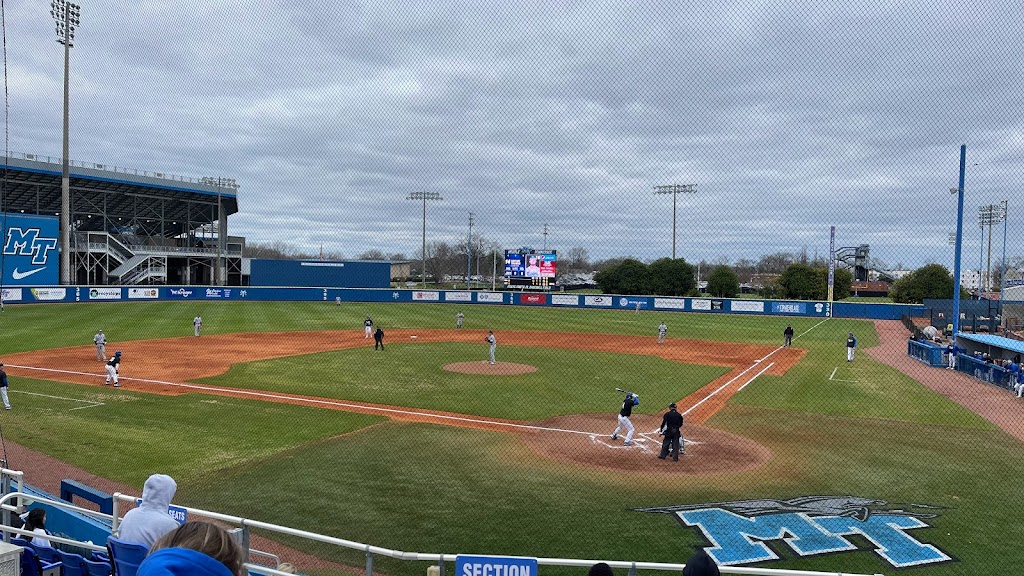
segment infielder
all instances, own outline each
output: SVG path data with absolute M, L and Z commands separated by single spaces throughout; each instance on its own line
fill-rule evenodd
M 658 338 L 657 342 L 660 344 L 664 344 L 667 331 L 667 327 L 664 321 L 658 326 Z
M 857 345 L 857 341 L 852 332 L 850 332 L 846 341 L 847 353 L 848 358 L 848 362 L 852 362 L 854 358 L 855 349 Z
M 0 394 L 6 410 L 10 410 L 11 407 L 8 396 L 8 380 L 6 372 L 3 369 L 4 364 L 0 362 Z
M 105 385 L 109 385 L 112 379 L 114 387 L 120 387 L 118 379 L 119 369 L 119 365 L 121 361 L 121 351 L 117 350 L 114 355 L 107 363 L 105 367 L 107 374 Z
M 200 315 L 197 315 L 194 319 L 193 323 L 194 327 L 194 336 L 198 337 L 200 334 L 202 323 L 202 319 Z
M 97 361 L 106 361 L 107 357 L 105 351 L 106 338 L 101 328 L 94 337 L 94 343 L 96 347 L 96 355 Z
M 372 334 L 373 322 L 370 316 L 367 316 L 364 322 L 364 339 L 370 338 Z
M 632 445 L 631 439 L 634 433 L 634 427 L 630 419 L 632 408 L 640 403 L 639 396 L 631 392 L 627 392 L 618 415 L 618 425 L 615 429 L 611 437 L 612 440 L 617 440 L 620 431 L 626 431 L 624 445 L 628 446 Z
M 486 336 L 484 340 L 490 344 L 489 353 L 489 361 L 492 366 L 496 363 L 495 357 L 496 341 L 493 331 L 489 331 L 487 338 Z
M 685 453 L 685 448 L 681 446 L 682 441 L 681 430 L 683 423 L 683 416 L 677 411 L 677 407 L 675 403 L 669 404 L 669 411 L 665 413 L 658 433 L 664 437 L 660 454 L 659 453 L 658 459 L 665 459 L 671 451 L 673 461 L 678 461 L 678 457 L 680 453 Z
M 463 325 L 464 315 L 461 311 L 459 311 L 456 316 L 456 329 L 461 329 Z

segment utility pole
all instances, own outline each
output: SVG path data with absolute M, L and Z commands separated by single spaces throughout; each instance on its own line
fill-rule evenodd
M 546 223 L 544 224 L 543 237 L 544 237 L 543 244 L 543 248 L 546 252 L 546 245 L 548 233 L 548 224 Z
M 676 232 L 677 196 L 681 193 L 687 193 L 692 194 L 696 193 L 696 184 L 689 184 L 683 185 L 673 184 L 671 185 L 664 185 L 654 186 L 655 194 L 672 194 L 673 198 L 673 217 L 672 240 L 672 260 L 676 259 Z

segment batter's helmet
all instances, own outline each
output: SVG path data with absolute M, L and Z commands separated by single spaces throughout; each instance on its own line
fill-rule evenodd
M 122 355 L 122 352 L 119 350 L 115 352 L 115 356 L 119 356 Z

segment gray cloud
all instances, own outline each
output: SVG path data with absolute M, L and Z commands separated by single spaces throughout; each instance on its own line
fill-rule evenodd
M 799 2 L 685 6 L 675 2 L 386 2 L 380 3 L 262 2 L 121 3 L 97 0 L 85 6 L 72 57 L 72 156 L 79 159 L 192 176 L 219 174 L 239 180 L 241 212 L 229 222 L 234 234 L 354 255 L 371 248 L 414 255 L 419 249 L 422 206 L 405 196 L 419 190 L 442 192 L 445 200 L 427 206 L 430 238 L 457 242 L 466 236 L 470 210 L 476 214 L 478 232 L 509 247 L 542 244 L 544 223 L 550 227 L 549 247 L 585 246 L 596 258 L 627 254 L 651 260 L 671 253 L 671 198 L 652 194 L 657 183 L 697 183 L 698 194 L 679 197 L 679 254 L 690 260 L 751 257 L 783 250 L 827 253 L 829 225 L 838 227 L 839 245 L 872 244 L 872 255 L 892 263 L 952 262 L 946 236 L 955 229 L 955 199 L 946 190 L 956 184 L 959 145 L 966 142 L 971 161 L 967 185 L 965 263 L 978 251 L 977 205 L 1009 199 L 1011 210 L 1024 203 L 1018 182 L 1024 158 L 1022 9 L 1019 3 L 956 4 L 867 2 L 839 5 Z M 12 150 L 60 155 L 61 56 L 47 9 L 22 3 L 8 7 Z M 1020 254 L 1021 237 L 1010 229 L 1008 253 Z

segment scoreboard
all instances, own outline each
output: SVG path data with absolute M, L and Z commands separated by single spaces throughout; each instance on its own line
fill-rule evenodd
M 538 251 L 529 249 L 505 250 L 505 262 L 504 285 L 509 286 L 540 286 L 545 287 L 555 285 L 557 272 L 557 251 Z

